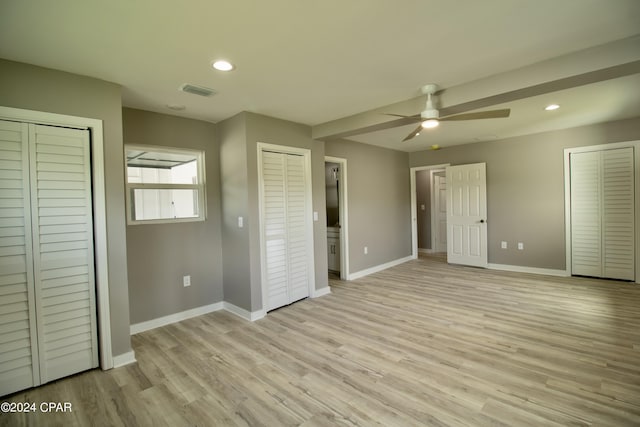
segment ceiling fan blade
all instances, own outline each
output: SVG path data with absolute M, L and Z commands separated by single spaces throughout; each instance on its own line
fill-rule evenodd
M 500 118 L 504 118 L 509 117 L 510 113 L 510 109 L 503 109 L 499 110 L 495 110 L 476 112 L 466 113 L 448 116 L 443 117 L 438 120 L 442 121 L 455 121 L 470 120 L 481 119 Z
M 410 116 L 403 115 L 390 113 L 384 113 L 385 115 L 410 119 L 417 121 L 421 121 L 421 115 L 419 114 L 414 115 Z
M 406 137 L 403 140 L 403 142 L 407 141 L 413 138 L 419 134 L 422 129 L 422 126 L 420 125 Z

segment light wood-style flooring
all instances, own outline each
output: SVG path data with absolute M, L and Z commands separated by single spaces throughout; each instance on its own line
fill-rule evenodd
M 8 397 L 13 401 L 67 401 L 73 404 L 73 413 L 57 414 L 0 415 L 1 425 L 250 426 L 631 426 L 640 426 L 640 286 L 623 282 L 510 273 L 447 265 L 441 258 L 425 257 L 349 283 L 332 280 L 332 294 L 320 298 L 305 300 L 273 312 L 253 324 L 226 312 L 216 312 L 132 336 L 138 363 L 106 372 L 95 370 Z

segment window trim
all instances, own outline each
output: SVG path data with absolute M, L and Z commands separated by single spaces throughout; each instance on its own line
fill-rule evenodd
M 124 149 L 125 188 L 126 209 L 127 225 L 158 224 L 170 223 L 201 222 L 206 220 L 207 214 L 206 185 L 205 178 L 205 155 L 204 150 L 191 149 L 187 148 L 169 147 L 149 145 L 125 144 Z M 134 183 L 129 183 L 128 177 L 127 151 L 138 151 L 157 152 L 175 154 L 187 154 L 194 155 L 196 159 L 196 164 L 198 184 Z M 199 208 L 197 217 L 181 218 L 168 218 L 144 220 L 137 220 L 133 219 L 132 201 L 131 198 L 132 191 L 138 189 L 169 189 L 173 190 L 186 189 L 197 190 Z

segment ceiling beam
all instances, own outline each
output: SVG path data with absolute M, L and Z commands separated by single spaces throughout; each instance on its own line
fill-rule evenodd
M 440 91 L 438 97 L 440 112 L 442 116 L 465 112 L 493 106 L 571 88 L 640 73 L 640 35 L 577 52 L 497 75 L 488 77 Z M 411 120 L 386 116 L 385 113 L 413 115 L 423 110 L 426 98 L 421 96 L 318 125 L 312 127 L 312 138 L 320 140 L 328 140 L 348 137 L 415 123 Z

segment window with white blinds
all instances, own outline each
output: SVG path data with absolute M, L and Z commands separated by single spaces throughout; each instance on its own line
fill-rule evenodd
M 138 224 L 195 221 L 204 221 L 206 214 L 205 192 L 204 151 L 159 147 L 126 145 L 126 151 L 127 189 L 126 198 L 128 213 L 127 220 L 129 224 Z

